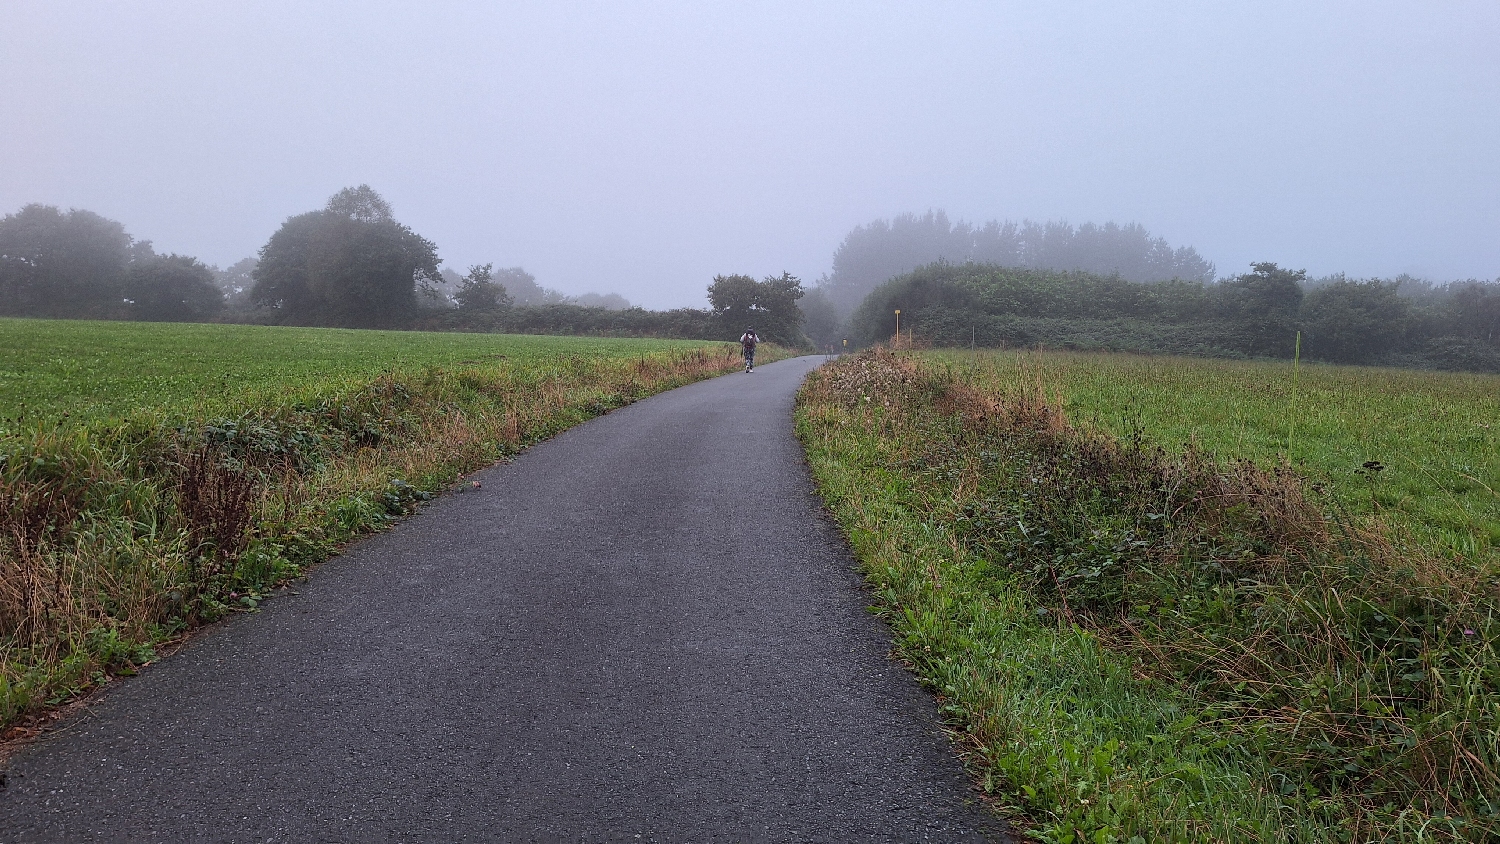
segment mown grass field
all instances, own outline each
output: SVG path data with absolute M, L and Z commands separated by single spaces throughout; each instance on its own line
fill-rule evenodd
M 386 331 L 227 325 L 0 319 L 0 435 L 24 425 L 85 424 L 156 411 L 186 415 L 199 415 L 284 402 L 288 395 L 308 396 L 347 388 L 388 371 L 418 371 L 427 367 L 456 368 L 486 366 L 504 359 L 520 365 L 545 365 L 569 356 L 626 360 L 646 354 L 702 347 L 703 342 L 685 341 Z
M 1492 431 L 1498 378 L 1331 367 L 1302 368 L 1294 394 L 1290 366 L 1112 355 L 900 353 L 879 350 L 843 359 L 811 376 L 798 399 L 798 429 L 822 493 L 850 537 L 901 655 L 936 694 L 961 754 L 1027 836 L 1048 842 L 1345 842 L 1500 841 L 1500 566 L 1495 557 L 1497 455 Z
M 155 646 L 229 612 L 251 610 L 272 590 L 362 534 L 383 528 L 468 473 L 579 422 L 653 393 L 740 368 L 738 344 L 674 341 L 356 331 L 236 326 L 0 320 L 0 542 L 0 729 L 25 735 L 31 714 L 153 661 Z M 785 356 L 768 345 L 763 360 Z
M 975 384 L 992 391 L 1013 390 L 1022 379 L 1041 384 L 1060 398 L 1066 415 L 1076 423 L 1098 426 L 1123 439 L 1140 433 L 1153 443 L 1178 452 L 1188 443 L 1223 457 L 1248 459 L 1267 466 L 1288 460 L 1299 473 L 1327 488 L 1342 506 L 1361 516 L 1377 514 L 1425 549 L 1477 562 L 1493 558 L 1500 546 L 1500 376 L 1302 363 L 1295 375 L 1291 363 L 1060 352 L 1036 353 L 930 353 L 947 364 L 970 372 Z M 1374 473 L 1363 467 L 1373 461 L 1384 467 Z

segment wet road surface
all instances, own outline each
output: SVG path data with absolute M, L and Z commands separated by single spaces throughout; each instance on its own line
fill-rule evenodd
M 0 841 L 981 841 L 1000 836 L 937 730 L 933 702 L 887 654 L 890 634 L 872 617 L 844 541 L 823 514 L 792 432 L 792 399 L 800 380 L 823 359 L 802 357 L 661 394 L 586 423 L 476 476 L 483 489 L 441 498 L 391 531 L 359 543 L 257 613 L 218 626 L 137 678 L 114 685 L 83 717 L 12 759 L 0 799 Z

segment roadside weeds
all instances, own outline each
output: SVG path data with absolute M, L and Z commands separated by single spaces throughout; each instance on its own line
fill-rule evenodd
M 1021 371 L 1009 394 L 978 391 L 953 370 L 924 363 L 921 357 L 878 350 L 842 359 L 811 376 L 798 399 L 798 430 L 824 498 L 849 537 L 895 636 L 899 654 L 938 696 L 940 708 L 983 791 L 1002 796 L 1018 828 L 1040 841 L 1468 841 L 1500 836 L 1500 700 L 1494 575 L 1402 548 L 1378 527 L 1328 513 L 1293 473 L 1194 454 L 1172 458 L 1143 439 L 1125 442 L 1071 425 L 1045 384 Z

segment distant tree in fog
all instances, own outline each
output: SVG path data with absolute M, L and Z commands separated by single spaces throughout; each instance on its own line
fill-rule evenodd
M 1302 284 L 1306 278 L 1305 270 L 1284 270 L 1273 262 L 1252 263 L 1253 272 L 1220 282 L 1216 287 L 1218 316 L 1234 326 L 1239 335 L 1238 346 L 1252 356 L 1290 357 L 1293 353 L 1300 309 L 1304 295 Z
M 63 318 L 108 318 L 118 316 L 123 304 L 121 292 L 133 241 L 120 223 L 83 209 L 64 212 L 53 206 L 33 204 L 0 219 L 0 315 Z
M 425 281 L 419 285 L 419 304 L 429 309 L 457 308 L 468 313 L 495 310 L 487 304 L 490 288 L 481 284 L 465 293 L 465 287 L 476 269 L 488 270 L 487 283 L 493 285 L 499 308 L 540 308 L 557 305 L 571 305 L 615 311 L 629 310 L 632 306 L 626 298 L 616 293 L 589 293 L 573 296 L 539 285 L 533 275 L 520 266 L 493 270 L 493 264 L 486 264 L 481 267 L 470 267 L 470 276 L 460 276 L 451 270 L 444 268 L 439 279 Z
M 602 308 L 608 310 L 625 310 L 631 308 L 631 303 L 624 297 L 616 293 L 587 293 L 569 298 L 571 301 L 581 306 L 586 307 Z
M 203 321 L 216 316 L 224 307 L 224 296 L 215 283 L 213 270 L 192 257 L 179 255 L 156 255 L 147 241 L 136 244 L 121 289 L 126 315 L 130 319 L 146 321 L 177 322 Z
M 952 223 L 943 211 L 930 211 L 924 215 L 907 214 L 857 227 L 849 233 L 834 254 L 832 272 L 819 283 L 841 315 L 848 315 L 879 283 L 935 261 L 988 263 L 1001 266 L 1061 270 L 1080 270 L 1103 275 L 1117 274 L 1130 282 L 1147 282 L 1176 279 L 1206 283 L 1213 281 L 1216 269 L 1190 247 L 1172 248 L 1163 238 L 1155 238 L 1140 224 L 1090 223 L 1075 227 L 1065 222 L 990 222 L 978 227 L 965 222 Z
M 226 300 L 226 306 L 232 309 L 243 307 L 249 303 L 250 293 L 254 285 L 253 271 L 259 263 L 255 257 L 247 257 L 222 270 L 213 268 L 214 282 Z
M 455 297 L 464 280 L 464 276 L 447 267 L 442 267 L 437 277 L 425 276 L 418 281 L 417 288 L 418 308 L 426 310 L 444 310 L 456 308 L 458 304 Z
M 1399 284 L 1377 280 L 1361 281 L 1340 280 L 1311 290 L 1303 299 L 1300 311 L 1305 353 L 1319 359 L 1343 363 L 1370 363 L 1399 345 L 1408 330 L 1412 308 L 1410 301 L 1399 296 Z
M 566 295 L 558 291 L 540 286 L 533 275 L 521 267 L 512 267 L 495 271 L 494 280 L 504 287 L 517 306 L 532 307 L 545 305 L 566 303 L 568 299 Z
M 889 220 L 879 219 L 863 226 L 858 226 L 845 237 L 834 254 L 832 272 L 819 283 L 841 315 L 847 316 L 877 286 L 891 278 L 938 260 L 966 261 L 973 250 L 973 229 L 966 223 L 952 224 L 943 211 L 929 211 L 926 215 L 902 214 Z
M 1500 345 L 1500 278 L 1493 283 L 1483 283 L 1471 280 L 1450 286 L 1452 298 L 1448 316 L 1454 329 L 1454 334 L 1494 345 Z
M 800 279 L 784 271 L 781 276 L 770 276 L 759 282 L 747 275 L 717 275 L 708 289 L 712 317 L 724 337 L 738 337 L 746 327 L 754 327 L 762 339 L 791 346 L 799 346 L 805 343 L 802 327 L 803 316 L 796 302 L 805 294 Z
M 509 308 L 512 304 L 512 300 L 505 288 L 493 281 L 492 264 L 471 266 L 460 282 L 454 297 L 459 310 L 466 312 L 488 312 Z
M 389 223 L 394 222 L 393 212 L 390 204 L 368 185 L 362 185 L 352 188 L 345 188 L 339 191 L 328 200 L 325 210 L 335 215 L 366 223 Z
M 251 297 L 256 303 L 270 310 L 278 323 L 369 328 L 402 327 L 412 318 L 417 306 L 416 289 L 421 281 L 440 278 L 435 244 L 395 220 L 388 204 L 366 184 L 335 193 L 324 209 L 289 218 L 261 250 Z
M 804 315 L 804 331 L 817 349 L 839 349 L 847 328 L 839 318 L 837 311 L 832 301 L 822 288 L 809 289 L 797 305 Z

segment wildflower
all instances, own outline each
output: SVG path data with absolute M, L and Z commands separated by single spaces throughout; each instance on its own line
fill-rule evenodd
M 1475 636 L 1475 631 L 1470 628 L 1465 628 L 1463 631 L 1463 635 L 1468 636 Z

